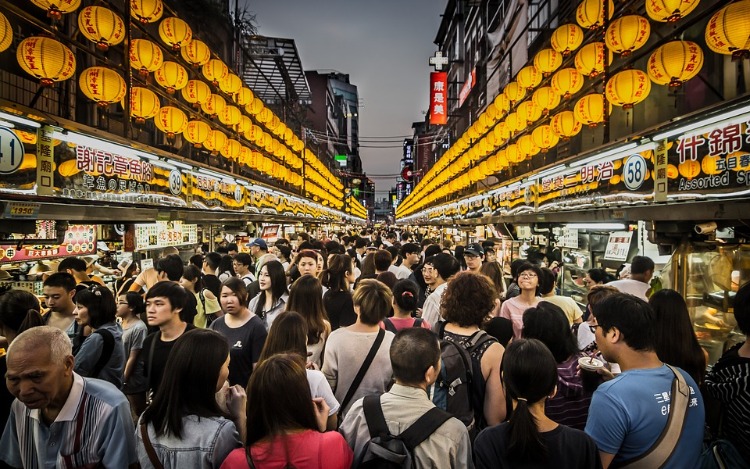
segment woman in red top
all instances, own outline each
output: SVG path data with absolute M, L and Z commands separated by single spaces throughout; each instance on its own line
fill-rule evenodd
M 282 469 L 288 467 L 299 469 L 347 469 L 352 465 L 353 454 L 343 437 L 336 431 L 325 432 L 328 415 L 328 407 L 322 398 L 312 399 L 305 369 L 304 359 L 294 354 L 279 354 L 270 357 L 259 364 L 252 374 L 248 388 L 247 416 L 253 424 L 248 426 L 246 449 L 235 449 L 222 464 L 221 469 Z

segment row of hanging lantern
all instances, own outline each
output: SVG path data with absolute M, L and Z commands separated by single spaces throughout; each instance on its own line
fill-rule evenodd
M 604 42 L 594 42 L 583 45 L 584 35 L 582 28 L 593 29 L 602 28 L 604 23 L 604 0 L 582 0 L 576 11 L 576 24 L 563 24 L 553 32 L 550 39 L 551 48 L 543 49 L 533 57 L 532 63 L 522 69 L 469 128 L 428 172 L 423 180 L 399 207 L 399 216 L 408 215 L 442 198 L 463 190 L 488 176 L 554 147 L 561 139 L 565 140 L 578 134 L 584 124 L 593 127 L 606 119 L 603 94 L 589 94 L 578 99 L 571 109 L 553 114 L 549 122 L 513 140 L 514 136 L 538 121 L 582 89 L 585 77 L 593 78 L 603 72 L 615 53 L 627 56 L 644 45 L 650 36 L 650 20 L 638 15 L 625 15 L 610 22 L 604 34 Z M 629 109 L 646 99 L 650 93 L 652 84 L 678 87 L 698 74 L 703 66 L 703 51 L 696 42 L 677 40 L 660 45 L 649 57 L 646 71 L 632 69 L 620 71 L 606 81 L 604 91 L 610 105 Z M 705 30 L 706 43 L 715 52 L 740 58 L 750 55 L 750 0 L 740 0 L 721 9 L 711 17 Z M 700 0 L 646 0 L 646 13 L 653 21 L 674 22 L 691 13 Z M 574 67 L 561 68 L 565 57 L 575 52 Z M 612 18 L 615 9 L 612 1 L 608 0 L 608 18 Z M 538 87 L 550 75 L 547 86 Z
M 190 78 L 190 72 L 178 62 L 167 60 L 161 48 L 149 39 L 131 39 L 129 55 L 131 66 L 145 78 L 153 73 L 154 81 L 171 95 L 179 91 L 185 101 L 232 129 L 260 148 L 275 156 L 281 164 L 241 144 L 238 140 L 229 138 L 221 131 L 198 119 L 191 120 L 181 109 L 173 106 L 162 107 L 158 95 L 146 87 L 138 86 L 131 88 L 130 104 L 132 116 L 139 125 L 152 118 L 156 127 L 171 139 L 180 133 L 190 143 L 252 167 L 274 178 L 304 189 L 316 199 L 336 208 L 343 206 L 343 186 L 311 151 L 304 150 L 304 143 L 247 87 L 220 59 L 212 58 L 211 49 L 203 42 L 194 38 L 190 26 L 180 18 L 170 17 L 161 20 L 164 9 L 161 0 L 130 0 L 132 17 L 144 24 L 159 21 L 158 30 L 160 39 L 174 51 L 179 50 L 182 57 L 191 67 L 199 68 L 204 77 L 233 99 L 230 104 L 219 94 L 214 94 L 206 82 Z M 21 68 L 46 86 L 71 78 L 76 72 L 75 56 L 69 48 L 51 37 L 28 37 L 20 43 L 16 55 Z M 88 6 L 78 12 L 78 25 L 81 33 L 103 51 L 122 43 L 127 31 L 124 21 L 113 10 L 98 6 Z M 79 86 L 86 96 L 104 108 L 119 101 L 125 106 L 126 83 L 118 72 L 105 67 L 90 67 L 79 73 Z M 30 0 L 36 5 L 48 11 L 48 15 L 55 20 L 80 8 L 80 0 Z M 0 53 L 12 44 L 13 30 L 7 18 L 0 13 Z M 306 185 L 299 173 L 304 161 L 309 165 L 306 176 L 312 180 Z M 254 124 L 250 116 L 276 136 Z

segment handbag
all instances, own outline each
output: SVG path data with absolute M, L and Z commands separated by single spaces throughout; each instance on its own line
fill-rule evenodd
M 343 400 L 340 404 L 339 411 L 337 416 L 338 420 L 337 426 L 341 425 L 343 410 L 349 403 L 361 383 L 375 356 L 385 336 L 385 332 L 383 329 L 379 329 L 378 334 L 370 350 L 348 390 Z
M 620 469 L 655 468 L 661 468 L 670 458 L 674 452 L 681 436 L 690 399 L 690 388 L 681 373 L 674 366 L 666 365 L 676 375 L 672 383 L 671 394 L 671 405 L 667 423 L 656 441 L 647 452 L 635 458 L 618 465 Z
M 145 423 L 140 423 L 140 429 L 142 438 L 146 452 L 151 463 L 155 469 L 164 469 L 163 465 L 158 458 L 153 447 L 148 435 L 147 426 Z

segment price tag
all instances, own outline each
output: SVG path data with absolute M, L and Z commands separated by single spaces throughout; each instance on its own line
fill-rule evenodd
M 632 237 L 632 232 L 615 232 L 610 234 L 605 252 L 604 259 L 608 260 L 625 261 L 629 253 Z
M 15 219 L 37 219 L 41 205 L 37 203 L 24 203 L 10 202 L 6 204 L 4 212 L 4 218 Z
M 14 173 L 22 165 L 24 154 L 24 148 L 23 144 L 17 135 L 8 128 L 0 127 L 0 173 L 5 175 Z

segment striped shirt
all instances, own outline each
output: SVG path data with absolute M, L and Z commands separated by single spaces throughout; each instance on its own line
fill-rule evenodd
M 581 355 L 574 355 L 567 360 L 557 364 L 558 378 L 556 395 L 545 402 L 545 415 L 557 423 L 576 429 L 583 430 L 587 421 L 589 408 L 594 388 L 602 381 L 598 374 L 582 370 L 578 372 L 578 360 Z M 591 379 L 591 386 L 583 384 L 585 379 Z
M 43 421 L 40 409 L 30 409 L 17 399 L 12 404 L 11 413 L 0 441 L 0 459 L 13 467 L 22 467 L 26 469 L 58 468 L 63 469 L 104 467 L 109 468 L 126 468 L 137 461 L 135 449 L 134 428 L 127 399 L 116 387 L 105 381 L 82 377 L 74 372 L 72 386 L 66 402 L 54 422 L 49 426 Z

